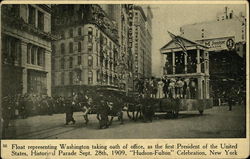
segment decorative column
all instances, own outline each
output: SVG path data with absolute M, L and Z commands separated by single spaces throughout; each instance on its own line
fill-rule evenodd
M 45 53 L 44 57 L 45 55 L 45 59 L 44 63 L 46 62 L 45 68 L 46 72 L 48 72 L 46 75 L 46 83 L 47 95 L 50 96 L 51 96 L 51 51 L 47 50 L 45 50 L 44 55 Z
M 35 50 L 34 55 L 34 64 L 37 65 L 38 65 L 37 57 L 38 55 L 38 47 L 35 47 L 34 52 Z
M 29 51 L 29 55 L 30 53 L 30 49 L 28 50 L 27 43 L 23 41 L 21 41 L 21 66 L 23 67 L 22 74 L 22 86 L 23 84 L 22 92 L 23 94 L 27 93 L 27 84 L 28 86 L 27 79 L 27 70 L 25 66 L 26 66 L 27 60 L 27 51 Z
M 173 70 L 173 74 L 175 74 L 175 52 L 172 50 L 171 49 L 172 55 L 172 64 Z
M 187 53 L 185 54 L 184 52 L 184 64 L 185 68 L 184 66 L 184 72 L 187 73 L 187 58 L 188 54 Z
M 205 63 L 205 74 L 209 74 L 209 56 L 208 51 L 204 51 Z
M 197 61 L 196 67 L 197 65 L 196 71 L 197 73 L 201 73 L 201 69 L 200 58 L 200 50 L 201 49 L 197 48 L 197 59 L 196 57 Z
M 197 91 L 198 99 L 202 99 L 203 95 L 202 84 L 202 78 L 200 77 L 197 79 L 198 83 L 198 87 Z

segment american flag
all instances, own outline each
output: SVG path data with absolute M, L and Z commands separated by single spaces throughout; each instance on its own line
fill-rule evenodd
M 184 43 L 181 38 L 175 35 L 168 31 L 168 32 L 170 36 L 177 46 L 181 47 L 185 55 L 187 55 L 187 50 L 184 44 Z

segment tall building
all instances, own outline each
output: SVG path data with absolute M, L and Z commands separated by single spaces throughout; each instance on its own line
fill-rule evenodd
M 147 15 L 146 28 L 146 42 L 147 40 L 146 49 L 146 56 L 147 54 L 146 58 L 147 64 L 145 67 L 146 73 L 145 71 L 145 76 L 147 77 L 151 77 L 152 75 L 152 22 L 153 14 L 149 5 L 148 7 L 147 5 L 146 10 Z
M 133 13 L 133 53 L 134 59 L 133 57 L 134 65 L 134 75 L 135 79 L 140 78 L 147 78 L 151 77 L 152 68 L 151 63 L 152 65 L 151 58 L 151 42 L 152 38 L 151 34 L 152 26 L 151 20 L 153 17 L 152 13 L 149 7 L 148 8 L 148 12 L 147 16 L 141 6 L 134 6 Z
M 96 4 L 86 5 L 55 5 L 53 8 L 53 23 L 52 27 L 54 32 L 62 38 L 54 42 L 52 47 L 53 53 L 52 65 L 53 81 L 52 80 L 53 88 L 53 94 L 66 96 L 70 95 L 80 87 L 78 86 L 101 85 L 118 86 L 122 78 L 122 74 L 118 71 L 119 46 L 117 24 L 112 21 L 100 6 Z
M 101 6 L 103 10 L 107 13 L 108 17 L 114 21 L 117 24 L 118 28 L 118 34 L 119 40 L 118 38 L 120 49 L 120 61 L 124 72 L 121 74 L 125 75 L 123 76 L 124 84 L 126 85 L 131 89 L 133 85 L 132 71 L 133 67 L 132 68 L 133 65 L 132 44 L 133 43 L 129 44 L 132 40 L 132 36 L 131 32 L 129 32 L 132 27 L 133 13 L 132 9 L 134 5 L 130 4 L 103 4 L 99 6 Z
M 236 87 L 245 87 L 246 55 L 246 19 L 242 13 L 235 15 L 233 11 L 226 7 L 223 13 L 218 13 L 216 18 L 212 21 L 205 22 L 201 23 L 197 23 L 189 25 L 186 25 L 180 28 L 181 34 L 184 37 L 193 40 L 202 44 L 209 48 L 210 76 L 211 84 L 213 91 L 214 98 L 223 96 L 219 92 L 225 92 L 230 88 L 227 86 Z
M 4 4 L 1 9 L 2 27 L 1 35 L 2 43 L 2 90 L 3 96 L 5 95 L 19 93 L 29 93 L 44 94 L 51 95 L 51 41 L 55 39 L 51 34 L 51 5 L 17 4 Z

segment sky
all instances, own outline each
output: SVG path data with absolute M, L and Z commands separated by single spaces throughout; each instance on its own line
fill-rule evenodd
M 168 31 L 178 35 L 181 26 L 188 24 L 198 23 L 200 22 L 211 21 L 216 20 L 216 16 L 218 12 L 223 12 L 226 5 L 230 10 L 233 10 L 238 17 L 239 12 L 243 12 L 244 16 L 246 13 L 245 4 L 230 4 L 232 5 L 226 4 L 164 4 L 162 5 L 150 4 L 153 13 L 152 28 L 152 38 L 153 36 L 152 45 L 152 72 L 153 76 L 159 76 L 160 72 L 160 69 L 162 69 L 161 62 L 160 63 L 161 58 L 159 49 L 169 42 L 171 39 L 167 32 Z

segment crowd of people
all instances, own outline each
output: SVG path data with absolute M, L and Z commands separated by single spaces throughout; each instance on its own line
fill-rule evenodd
M 171 99 L 180 98 L 191 99 L 195 99 L 197 95 L 197 80 L 196 80 L 192 78 L 186 78 L 186 79 L 178 77 L 179 78 L 166 78 L 166 77 L 159 79 L 161 78 L 155 78 L 151 77 L 153 78 L 148 78 L 142 79 L 144 78 L 139 79 L 136 85 L 136 88 L 140 95 L 149 97 L 154 98 L 173 98 Z

